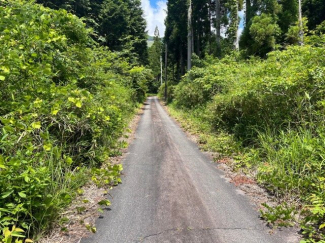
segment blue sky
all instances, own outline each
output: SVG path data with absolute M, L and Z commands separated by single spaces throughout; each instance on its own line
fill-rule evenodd
M 153 8 L 156 8 L 157 6 L 157 4 L 158 0 L 150 0 L 150 3 Z
M 158 26 L 159 31 L 160 33 L 161 38 L 164 34 L 165 29 L 164 20 L 166 16 L 167 2 L 167 0 L 141 0 L 141 4 L 144 12 L 144 16 L 147 22 L 147 30 L 149 35 L 153 36 L 156 26 Z

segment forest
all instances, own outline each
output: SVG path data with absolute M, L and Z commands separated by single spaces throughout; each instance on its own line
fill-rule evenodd
M 275 207 L 266 204 L 260 214 L 272 227 L 299 225 L 305 242 L 324 242 L 325 235 L 325 0 L 168 0 L 167 5 L 166 31 L 162 33 L 156 28 L 153 45 L 148 48 L 146 26 L 140 0 L 1 0 L 0 5 L 0 235 L 1 243 L 35 242 L 52 227 L 62 210 L 69 205 L 78 194 L 78 190 L 90 179 L 99 186 L 119 185 L 122 165 L 110 164 L 110 157 L 116 156 L 123 145 L 119 140 L 138 107 L 146 98 L 148 93 L 157 94 L 166 101 L 172 115 L 187 123 L 186 128 L 197 134 L 202 148 L 217 153 L 216 161 L 228 161 L 233 170 L 241 171 L 251 176 L 278 201 Z

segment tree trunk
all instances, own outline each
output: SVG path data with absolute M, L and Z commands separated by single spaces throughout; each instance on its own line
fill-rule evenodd
M 201 55 L 200 47 L 201 49 L 200 45 L 201 37 L 200 39 L 200 34 L 197 34 L 196 37 L 197 37 L 196 46 L 195 45 L 196 49 L 196 55 L 200 57 Z
M 216 18 L 216 53 L 217 57 L 221 58 L 221 7 L 220 0 L 215 0 L 215 4 Z
M 304 45 L 304 35 L 303 26 L 302 19 L 302 15 L 301 0 L 298 0 L 299 6 L 299 44 L 300 46 Z
M 238 48 L 238 28 L 239 24 L 238 13 L 239 8 L 238 5 L 238 1 L 236 0 L 234 1 L 232 1 L 233 6 L 231 6 L 231 11 L 230 15 L 231 19 L 231 28 L 233 33 L 230 35 L 232 35 L 233 49 L 237 50 Z
M 180 49 L 180 66 L 181 64 L 180 69 L 180 76 L 177 78 L 180 79 L 185 73 L 185 71 L 186 67 L 184 58 L 183 51 L 184 50 Z
M 208 11 L 209 17 L 209 37 L 208 35 L 209 40 L 208 38 L 209 44 L 209 53 L 211 56 L 212 52 L 212 44 L 211 39 L 212 41 L 211 34 L 211 26 L 213 21 L 212 21 L 211 6 L 210 4 Z
M 192 2 L 191 0 L 189 1 L 188 14 L 188 39 L 187 43 L 188 47 L 187 54 L 187 70 L 190 71 L 191 67 L 192 66 L 191 61 L 193 46 L 193 37 L 192 20 Z
M 251 18 L 251 0 L 246 0 L 246 11 L 245 22 L 245 26 L 248 26 L 248 24 Z
M 162 56 L 160 56 L 160 60 L 161 70 L 160 76 L 161 84 L 162 86 L 163 81 L 163 77 L 162 79 L 163 75 L 163 67 L 162 60 Z

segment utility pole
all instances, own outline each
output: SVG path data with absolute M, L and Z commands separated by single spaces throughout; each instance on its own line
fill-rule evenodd
M 167 43 L 165 43 L 165 101 L 167 104 L 167 50 L 168 52 L 167 47 Z
M 304 33 L 303 29 L 302 16 L 302 11 L 301 0 L 298 0 L 299 6 L 299 45 L 302 46 L 304 45 Z

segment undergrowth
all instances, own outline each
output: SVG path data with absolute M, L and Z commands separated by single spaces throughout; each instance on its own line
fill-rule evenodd
M 305 242 L 323 242 L 325 235 L 325 155 L 324 144 L 325 128 L 324 124 L 325 64 L 325 48 L 318 43 L 324 43 L 325 35 L 308 37 L 306 45 L 302 47 L 292 46 L 283 51 L 276 51 L 269 53 L 266 60 L 255 59 L 243 60 L 236 53 L 221 60 L 216 60 L 208 57 L 205 61 L 205 68 L 194 67 L 173 90 L 173 101 L 170 107 L 173 114 L 186 121 L 188 128 L 199 135 L 199 142 L 203 148 L 216 152 L 222 157 L 232 157 L 234 169 L 240 169 L 255 174 L 258 182 L 262 185 L 282 203 L 287 202 L 286 206 L 275 208 L 265 205 L 264 217 L 272 224 L 279 222 L 284 226 L 286 220 L 291 221 L 295 211 L 302 216 L 298 219 L 303 231 Z
M 99 184 L 115 184 L 120 182 L 120 166 L 107 165 L 105 169 L 98 169 L 116 150 L 118 137 L 121 135 L 137 104 L 145 98 L 146 82 L 152 78 L 151 72 L 143 67 L 131 65 L 117 54 L 97 45 L 90 37 L 91 32 L 80 19 L 64 10 L 54 11 L 29 1 L 3 0 L 0 4 L 0 152 L 0 242 L 30 242 L 29 238 L 34 238 L 40 233 L 48 229 L 64 207 L 71 202 L 79 187 L 85 184 L 92 177 Z

